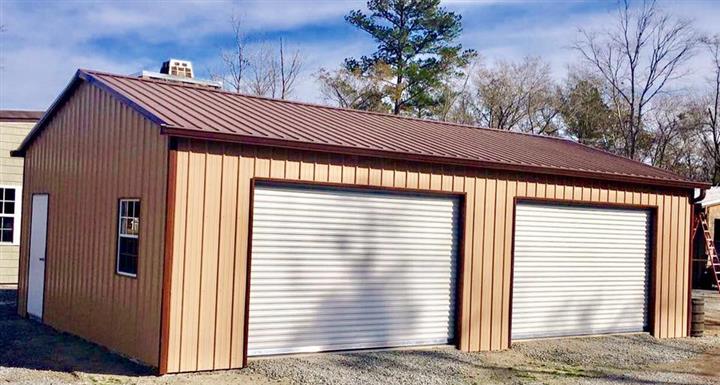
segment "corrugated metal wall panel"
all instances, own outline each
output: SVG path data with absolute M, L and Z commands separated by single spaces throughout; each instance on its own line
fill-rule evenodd
M 459 204 L 456 198 L 393 194 L 363 191 L 314 188 L 263 186 L 254 189 L 248 346 L 248 355 L 255 355 L 449 343 L 454 338 L 458 239 L 457 229 Z
M 645 204 L 657 210 L 657 238 L 653 247 L 657 259 L 653 269 L 656 280 L 654 288 L 653 335 L 663 338 L 687 336 L 688 264 L 688 234 L 690 215 L 688 191 L 668 189 L 651 189 L 557 177 L 544 177 L 478 170 L 459 167 L 442 167 L 416 163 L 288 150 L 229 144 L 221 148 L 210 148 L 202 141 L 180 140 L 178 144 L 178 191 L 176 205 L 194 206 L 191 202 L 204 202 L 203 188 L 206 178 L 201 175 L 189 182 L 189 169 L 204 168 L 207 153 L 222 154 L 223 159 L 235 158 L 239 164 L 238 172 L 222 170 L 222 183 L 238 183 L 236 203 L 221 202 L 220 214 L 236 216 L 235 235 L 222 231 L 218 223 L 208 235 L 220 237 L 220 243 L 235 242 L 235 251 L 219 251 L 213 258 L 232 258 L 234 268 L 234 280 L 219 287 L 217 302 L 232 302 L 232 320 L 230 333 L 218 330 L 214 338 L 216 346 L 230 340 L 230 356 L 215 348 L 214 369 L 241 367 L 244 358 L 245 289 L 251 182 L 252 177 L 271 177 L 286 180 L 339 183 L 349 186 L 376 186 L 465 193 L 463 219 L 465 225 L 460 283 L 459 334 L 457 338 L 461 349 L 468 351 L 505 349 L 509 347 L 512 234 L 515 198 L 537 198 L 611 204 Z M 200 258 L 200 252 L 189 253 L 187 247 L 201 240 L 201 232 L 184 230 L 188 223 L 194 228 L 201 225 L 198 218 L 187 223 L 187 214 L 180 211 L 176 220 L 175 253 L 173 261 L 172 298 L 168 366 L 170 372 L 198 370 L 196 354 L 191 345 L 197 323 L 179 321 L 180 315 L 201 307 L 200 300 L 193 296 L 176 300 L 183 287 L 200 278 L 199 270 L 185 262 L 189 257 Z M 674 206 L 677 218 L 671 221 Z
M 167 139 L 159 134 L 159 129 L 105 92 L 93 86 L 82 84 L 26 153 L 23 199 L 23 214 L 27 217 L 31 208 L 29 202 L 33 193 L 49 193 L 49 211 L 44 322 L 55 328 L 83 337 L 151 365 L 158 366 L 166 189 Z M 142 203 L 139 268 L 137 280 L 115 274 L 117 218 L 117 201 L 122 197 L 140 198 Z M 27 289 L 27 264 L 29 221 L 23 221 L 18 312 L 25 316 Z
M 650 256 L 649 252 L 650 226 L 650 213 L 646 210 L 628 210 L 520 203 L 516 209 L 512 318 L 512 339 L 645 331 L 647 323 Z

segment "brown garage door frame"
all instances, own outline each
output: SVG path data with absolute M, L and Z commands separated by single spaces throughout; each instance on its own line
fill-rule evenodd
M 462 297 L 465 268 L 464 263 L 465 226 L 466 192 L 430 191 L 418 189 L 362 185 L 350 185 L 341 183 L 306 181 L 258 177 L 252 177 L 250 183 L 250 197 L 248 231 L 246 266 L 245 308 L 243 352 L 243 367 L 247 367 L 248 353 L 249 310 L 252 252 L 253 224 L 253 213 L 255 189 L 258 184 L 275 186 L 331 188 L 343 190 L 371 191 L 400 194 L 415 194 L 423 196 L 432 196 L 453 197 L 459 200 L 458 230 L 460 235 L 459 239 L 457 256 L 458 264 L 458 281 L 456 285 L 455 334 L 453 345 L 459 349 L 462 321 L 461 313 L 467 310 L 462 308 Z
M 509 314 L 508 346 L 512 346 L 512 323 L 513 319 L 512 308 L 514 282 L 516 227 L 516 221 L 517 205 L 521 203 L 530 203 L 561 206 L 567 206 L 612 209 L 628 209 L 649 211 L 651 217 L 650 222 L 650 266 L 647 268 L 650 275 L 649 296 L 647 311 L 648 323 L 645 331 L 651 333 L 655 326 L 655 314 L 654 310 L 656 302 L 655 292 L 657 283 L 655 269 L 657 265 L 657 246 L 658 210 L 657 206 L 638 204 L 615 203 L 599 202 L 589 202 L 577 200 L 568 200 L 548 198 L 539 198 L 515 197 L 513 200 L 513 211 L 512 216 L 513 220 L 511 250 L 511 268 L 509 298 L 510 307 Z

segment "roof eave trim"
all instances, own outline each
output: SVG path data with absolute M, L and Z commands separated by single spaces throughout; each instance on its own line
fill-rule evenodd
M 126 96 L 120 93 L 110 86 L 80 68 L 75 74 L 69 83 L 55 100 L 49 108 L 24 139 L 16 150 L 10 151 L 11 157 L 24 157 L 27 150 L 37 136 L 41 132 L 45 125 L 57 112 L 71 96 L 80 81 L 84 81 L 95 86 L 112 95 L 150 121 L 160 126 L 165 125 L 165 122 L 156 115 L 152 113 Z
M 688 189 L 695 188 L 708 188 L 711 184 L 702 182 L 660 179 L 645 177 L 589 172 L 557 168 L 511 164 L 473 160 L 467 160 L 431 155 L 411 154 L 398 152 L 366 149 L 354 147 L 301 142 L 243 135 L 216 133 L 166 125 L 161 125 L 161 133 L 166 135 L 185 138 L 223 141 L 254 145 L 278 147 L 289 149 L 324 152 L 329 153 L 341 153 L 360 156 L 381 157 L 403 160 L 498 170 L 502 171 L 527 172 L 548 175 L 563 176 L 617 182 L 622 182 L 663 187 L 668 187 Z

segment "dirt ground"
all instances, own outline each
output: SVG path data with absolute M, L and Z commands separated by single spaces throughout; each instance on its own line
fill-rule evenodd
M 659 340 L 644 334 L 541 340 L 513 344 L 512 350 L 490 353 L 464 353 L 450 347 L 324 354 L 250 360 L 249 369 L 162 376 L 154 376 L 150 370 L 78 338 L 58 332 L 38 323 L 19 318 L 15 313 L 15 289 L 10 287 L 0 287 L 0 384 L 100 384 L 115 385 L 126 384 L 169 385 L 192 384 L 212 385 L 219 384 L 271 385 L 308 384 L 439 384 L 523 384 L 527 385 L 544 384 L 552 385 L 577 384 L 671 384 L 675 385 L 720 384 L 720 295 L 715 292 L 694 292 L 706 298 L 707 337 Z

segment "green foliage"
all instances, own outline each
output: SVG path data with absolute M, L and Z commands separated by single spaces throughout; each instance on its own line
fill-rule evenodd
M 450 12 L 439 6 L 439 0 L 371 0 L 366 4 L 371 14 L 366 14 L 359 10 L 352 11 L 345 17 L 348 22 L 371 35 L 378 44 L 376 52 L 369 56 L 364 56 L 359 59 L 349 58 L 345 60 L 345 69 L 352 73 L 357 73 L 363 76 L 376 76 L 380 73 L 384 74 L 382 92 L 392 105 L 393 114 L 408 113 L 419 116 L 428 115 L 428 110 L 442 103 L 442 85 L 447 81 L 462 75 L 462 70 L 476 54 L 474 50 L 463 50 L 461 45 L 454 43 L 462 31 L 460 15 Z
M 616 145 L 616 137 L 618 133 L 614 133 L 611 111 L 605 102 L 598 82 L 591 78 L 580 78 L 574 77 L 569 80 L 569 84 L 563 95 L 563 100 L 560 113 L 565 125 L 566 134 L 581 143 L 613 151 Z

